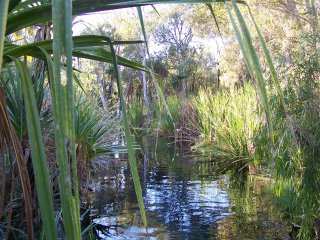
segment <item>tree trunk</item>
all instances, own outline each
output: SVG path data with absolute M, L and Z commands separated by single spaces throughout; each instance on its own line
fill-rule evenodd
M 146 106 L 147 112 L 147 121 L 148 123 L 151 119 L 151 104 L 148 92 L 148 87 L 147 76 L 145 71 L 142 71 L 142 79 L 143 91 L 144 101 Z M 143 61 L 143 65 L 146 65 L 146 57 L 144 57 Z
M 102 72 L 104 71 L 103 68 L 104 67 L 102 63 L 99 63 L 99 66 L 96 72 L 98 84 L 99 86 L 99 91 L 100 99 L 102 103 L 104 109 L 107 110 L 108 110 L 108 105 L 107 96 L 106 87 L 105 74 Z

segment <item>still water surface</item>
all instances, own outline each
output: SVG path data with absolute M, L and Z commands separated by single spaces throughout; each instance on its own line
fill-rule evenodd
M 145 154 L 140 157 L 138 163 L 148 223 L 148 230 L 143 229 L 129 168 L 126 161 L 115 160 L 95 175 L 95 194 L 92 206 L 92 220 L 95 224 L 93 230 L 96 239 L 289 239 L 289 226 L 287 222 L 283 221 L 279 211 L 271 200 L 267 181 L 253 176 L 248 176 L 245 172 L 233 174 L 228 173 L 223 175 L 214 173 L 215 163 L 199 163 L 196 157 L 189 154 L 179 154 L 164 146 L 157 154 L 145 150 Z

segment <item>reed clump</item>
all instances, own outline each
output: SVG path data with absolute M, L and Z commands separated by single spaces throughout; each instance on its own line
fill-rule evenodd
M 233 92 L 224 90 L 215 93 L 202 91 L 194 100 L 194 105 L 198 114 L 199 122 L 193 122 L 194 127 L 200 134 L 196 144 L 193 148 L 211 156 L 215 159 L 226 161 L 229 168 L 238 163 L 242 162 L 244 166 L 255 161 L 255 139 L 261 125 L 264 121 L 262 115 L 255 93 L 254 87 L 250 84 L 246 84 L 242 89 L 234 89 Z

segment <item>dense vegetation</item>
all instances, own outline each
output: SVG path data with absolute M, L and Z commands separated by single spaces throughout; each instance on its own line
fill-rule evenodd
M 126 152 L 141 213 L 143 224 L 147 225 L 135 155 L 141 136 L 152 136 L 156 141 L 161 136 L 171 137 L 172 141 L 203 155 L 207 161 L 219 162 L 219 172 L 237 176 L 241 172 L 269 176 L 275 183 L 272 187 L 273 197 L 289 220 L 299 227 L 297 238 L 308 239 L 319 237 L 320 225 L 320 153 L 319 102 L 320 56 L 319 1 L 312 0 L 284 1 L 217 1 L 212 4 L 208 1 L 163 1 L 163 3 L 181 3 L 172 5 L 151 5 L 153 1 L 116 1 L 2 0 L 0 4 L 0 167 L 1 171 L 0 212 L 0 237 L 11 239 L 59 239 L 81 239 L 80 207 L 88 189 L 91 173 L 98 161 L 113 153 Z M 91 25 L 76 16 L 105 10 L 120 13 Z M 86 27 L 75 28 L 83 23 Z

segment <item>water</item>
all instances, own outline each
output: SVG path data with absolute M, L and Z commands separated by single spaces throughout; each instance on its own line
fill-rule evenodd
M 289 239 L 289 224 L 285 222 L 269 196 L 268 191 L 268 181 L 241 173 L 219 175 L 214 173 L 217 165 L 210 163 L 197 163 L 194 156 L 186 155 L 182 157 L 165 147 L 158 155 L 145 151 L 145 155 L 140 157 L 138 162 L 148 223 L 148 230 L 141 227 L 142 223 L 139 212 L 129 168 L 126 161 L 117 160 L 109 163 L 107 167 L 96 173 L 95 180 L 95 190 L 91 212 L 92 220 L 95 224 L 92 231 L 96 239 Z

